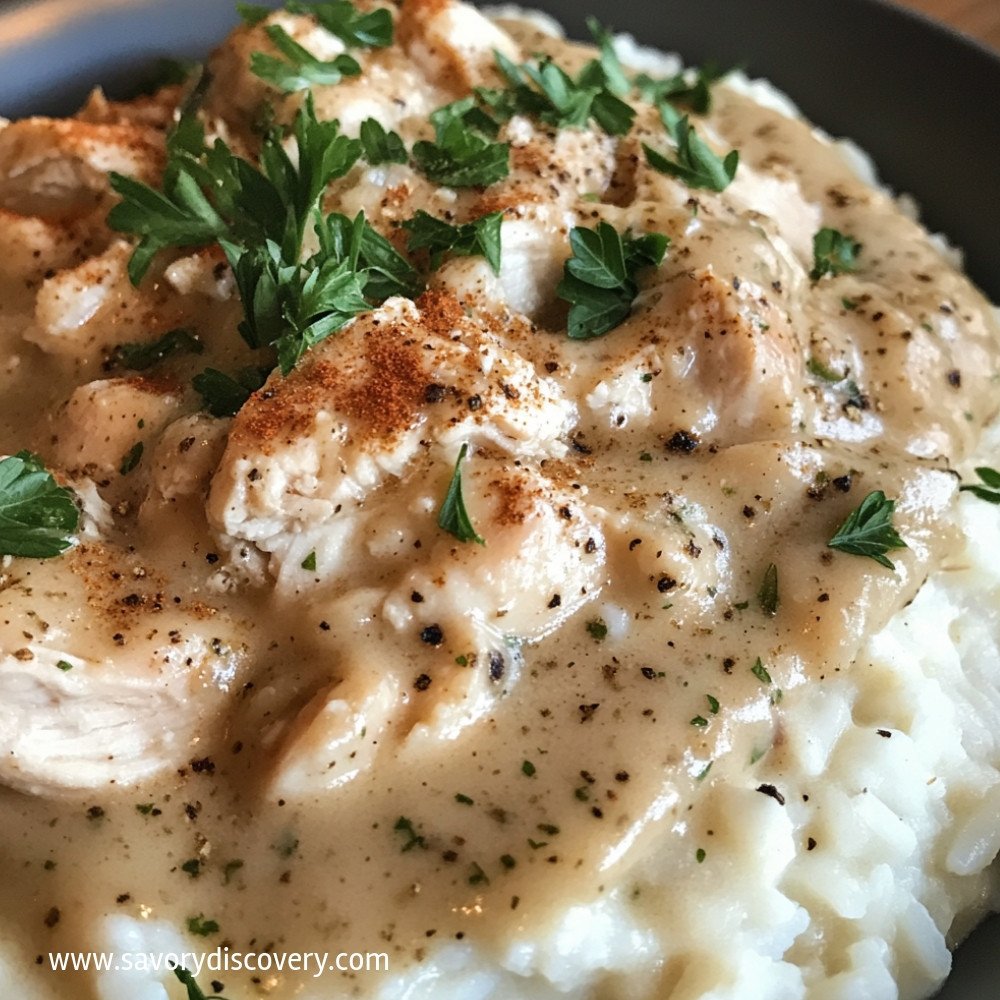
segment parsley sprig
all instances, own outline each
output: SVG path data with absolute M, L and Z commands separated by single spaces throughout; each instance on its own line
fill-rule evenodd
M 202 397 L 203 406 L 212 416 L 221 417 L 234 416 L 246 402 L 252 393 L 263 386 L 270 369 L 252 366 L 248 366 L 240 370 L 232 376 L 210 367 L 193 377 L 192 386 Z
M 993 504 L 1000 504 L 1000 472 L 990 467 L 976 467 L 975 472 L 982 484 L 964 484 L 960 486 L 960 491 L 968 492 L 980 499 Z
M 852 237 L 832 228 L 824 227 L 815 234 L 813 240 L 814 265 L 810 275 L 811 280 L 815 282 L 827 275 L 834 276 L 855 271 L 857 267 L 857 258 L 862 248 L 861 244 Z
M 643 73 L 638 74 L 633 81 L 643 99 L 654 104 L 668 102 L 672 105 L 686 107 L 696 114 L 705 115 L 710 113 L 712 106 L 711 86 L 729 72 L 711 62 L 704 66 L 682 72 L 667 78 L 655 78 Z
M 601 221 L 594 229 L 576 227 L 570 233 L 571 257 L 566 261 L 563 278 L 557 289 L 558 296 L 570 304 L 567 334 L 574 339 L 591 339 L 607 332 L 622 322 L 630 313 L 638 288 L 635 278 L 638 271 L 646 267 L 659 266 L 669 245 L 669 238 L 659 233 L 651 233 L 636 237 L 618 232 L 609 223 Z
M 462 483 L 461 466 L 468 452 L 468 444 L 463 444 L 461 448 L 447 492 L 439 511 L 438 526 L 447 531 L 460 541 L 465 542 L 473 541 L 480 545 L 486 545 L 485 539 L 476 532 L 466 509 L 462 492 Z
M 468 187 L 487 186 L 505 178 L 509 172 L 510 144 L 493 141 L 494 134 L 472 124 L 466 117 L 475 109 L 475 97 L 470 97 L 438 109 L 430 117 L 435 129 L 435 141 L 421 140 L 413 144 L 412 155 L 417 168 L 433 182 L 450 187 Z
M 25 450 L 0 461 L 0 554 L 32 558 L 49 558 L 59 555 L 72 544 L 72 536 L 78 530 L 80 515 L 72 491 L 59 486 L 37 457 Z
M 383 7 L 363 14 L 348 0 L 336 0 L 332 2 L 308 3 L 289 0 L 283 6 L 289 13 L 311 16 L 325 29 L 339 38 L 348 47 L 384 47 L 390 45 L 393 39 L 393 24 L 390 12 Z M 240 3 L 236 6 L 244 22 L 253 25 L 258 24 L 274 13 L 274 8 L 261 5 Z
M 891 523 L 896 501 L 887 499 L 883 491 L 873 491 L 867 495 L 861 503 L 848 517 L 827 544 L 833 549 L 870 558 L 889 569 L 895 569 L 894 565 L 884 554 L 891 550 L 908 547 Z
M 156 254 L 165 248 L 198 246 L 220 242 L 232 262 L 244 248 L 276 242 L 285 261 L 298 260 L 305 232 L 323 191 L 332 180 L 346 174 L 362 154 L 361 141 L 341 136 L 337 121 L 318 122 L 311 98 L 307 98 L 295 119 L 293 131 L 297 152 L 294 162 L 284 148 L 279 134 L 273 131 L 264 139 L 259 169 L 233 153 L 221 139 L 210 150 L 203 147 L 204 132 L 193 117 L 183 118 L 174 133 L 162 192 L 116 172 L 111 174 L 111 185 L 123 200 L 109 213 L 108 224 L 113 230 L 141 237 L 129 263 L 129 276 L 135 285 L 141 281 Z
M 457 256 L 481 256 L 486 259 L 494 273 L 499 275 L 501 267 L 501 229 L 503 218 L 503 211 L 493 212 L 469 223 L 454 225 L 420 210 L 411 218 L 401 224 L 409 233 L 407 248 L 411 252 L 423 249 L 429 251 L 431 270 L 437 270 L 446 254 Z
M 659 172 L 675 177 L 692 188 L 722 192 L 734 179 L 739 163 L 739 152 L 733 149 L 723 158 L 719 157 L 697 134 L 690 124 L 688 116 L 682 115 L 667 101 L 660 101 L 658 108 L 662 122 L 676 145 L 676 160 L 671 160 L 647 144 L 643 144 L 648 164 Z
M 346 53 L 339 54 L 329 61 L 320 60 L 292 38 L 281 25 L 268 25 L 264 30 L 271 42 L 284 58 L 257 51 L 251 54 L 250 68 L 253 74 L 285 93 L 292 93 L 309 89 L 315 85 L 336 85 L 346 76 L 357 76 L 362 71 L 359 62 Z

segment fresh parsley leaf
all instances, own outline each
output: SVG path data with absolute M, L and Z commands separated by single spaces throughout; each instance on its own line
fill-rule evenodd
M 375 118 L 368 118 L 361 124 L 359 137 L 362 144 L 364 157 L 370 165 L 379 165 L 383 163 L 407 163 L 408 155 L 402 139 L 395 131 L 387 131 Z
M 531 777 L 536 776 L 537 770 L 534 764 L 528 760 L 523 760 L 521 767 L 522 774 L 527 777 Z
M 499 274 L 501 266 L 501 229 L 503 218 L 503 211 L 493 212 L 472 222 L 458 225 L 450 224 L 419 209 L 414 217 L 401 224 L 410 234 L 407 247 L 411 251 L 425 249 L 429 252 L 432 270 L 436 270 L 440 265 L 445 254 L 450 253 L 456 256 L 483 256 L 495 274 Z
M 456 109 L 468 103 L 470 111 L 472 104 L 467 98 L 466 102 L 455 102 L 440 109 L 431 116 L 436 135 L 434 142 L 423 140 L 416 142 L 412 149 L 413 159 L 418 169 L 434 183 L 451 187 L 464 187 L 487 186 L 505 178 L 509 172 L 510 143 L 497 143 L 486 137 L 467 123 Z
M 317 568 L 317 562 L 316 553 L 315 550 L 308 554 L 301 564 L 301 568 L 309 572 L 315 572 Z
M 514 114 L 525 114 L 560 128 L 584 128 L 591 117 L 610 135 L 625 135 L 631 128 L 636 112 L 614 92 L 625 82 L 627 94 L 628 88 L 609 39 L 602 46 L 602 58 L 587 64 L 576 81 L 548 57 L 518 66 L 499 52 L 494 53 L 496 64 L 509 85 L 505 93 L 491 95 L 487 92 L 477 92 L 480 99 L 489 104 L 491 110 L 503 120 Z
M 281 58 L 261 52 L 252 52 L 250 66 L 253 74 L 287 94 L 309 89 L 314 85 L 336 85 L 346 76 L 360 75 L 361 67 L 352 56 L 342 53 L 328 61 L 318 59 L 292 38 L 284 28 L 274 24 L 266 26 L 265 31 L 272 43 L 285 58 Z
M 237 3 L 236 8 L 239 15 L 245 24 L 253 26 L 262 22 L 275 11 L 272 8 L 262 5 L 247 3 Z
M 215 994 L 207 996 L 198 985 L 192 973 L 182 967 L 174 966 L 172 970 L 175 976 L 181 984 L 185 986 L 187 990 L 187 1000 L 225 1000 L 225 998 Z
M 692 188 L 722 192 L 734 179 L 739 163 L 739 153 L 734 149 L 721 160 L 692 128 L 687 115 L 683 116 L 667 102 L 663 100 L 658 106 L 661 119 L 669 134 L 676 144 L 676 160 L 671 161 L 648 145 L 643 144 L 648 164 L 659 172 L 675 177 Z
M 144 449 L 143 441 L 139 441 L 134 444 L 123 458 L 119 470 L 120 474 L 123 476 L 127 475 L 136 468 L 141 460 Z
M 393 40 L 393 24 L 390 12 L 385 8 L 379 8 L 363 14 L 348 0 L 336 0 L 332 2 L 306 3 L 289 0 L 285 4 L 285 9 L 292 13 L 313 16 L 322 27 L 339 38 L 347 47 L 385 47 L 391 45 Z
M 815 282 L 827 275 L 834 276 L 855 271 L 857 266 L 857 257 L 863 246 L 852 237 L 844 234 L 833 228 L 822 228 L 813 237 L 814 265 L 809 277 Z
M 578 84 L 603 88 L 618 97 L 625 97 L 631 92 L 632 86 L 622 66 L 615 49 L 612 35 L 595 17 L 587 17 L 586 24 L 589 32 L 600 49 L 600 58 L 587 63 L 577 78 Z
M 24 451 L 0 460 L 0 554 L 32 558 L 51 558 L 65 551 L 72 543 L 72 537 L 79 527 L 80 514 L 72 491 L 59 486 L 35 454 Z
M 158 251 L 171 247 L 197 246 L 220 242 L 232 262 L 245 247 L 258 247 L 269 239 L 280 246 L 284 260 L 298 262 L 306 229 L 329 181 L 347 173 L 361 155 L 361 142 L 340 135 L 337 122 L 318 122 L 310 95 L 297 114 L 293 128 L 297 151 L 294 159 L 285 151 L 279 133 L 272 132 L 265 138 L 260 155 L 261 169 L 237 156 L 220 140 L 209 150 L 203 148 L 201 127 L 191 118 L 181 118 L 186 130 L 179 142 L 180 124 L 172 136 L 162 193 L 121 174 L 111 173 L 111 185 L 124 199 L 109 213 L 108 224 L 114 230 L 141 237 L 128 266 L 132 283 L 138 285 Z
M 57 661 L 56 665 L 58 669 L 64 672 L 67 672 L 73 669 L 73 664 L 63 659 Z
M 888 569 L 895 569 L 894 565 L 884 554 L 891 550 L 908 547 L 891 524 L 896 501 L 887 499 L 883 491 L 873 491 L 867 495 L 861 503 L 848 517 L 827 544 L 829 548 L 848 553 L 869 557 Z
M 980 499 L 993 504 L 1000 504 L 1000 473 L 989 467 L 977 467 L 975 471 L 982 484 L 964 484 L 960 486 L 960 491 L 968 492 Z
M 205 937 L 209 936 L 218 932 L 220 928 L 218 923 L 212 919 L 206 919 L 202 913 L 197 916 L 189 917 L 186 922 L 188 931 L 193 934 Z
M 466 510 L 462 493 L 461 465 L 465 458 L 468 450 L 468 444 L 463 444 L 456 462 L 452 478 L 443 502 L 439 511 L 438 526 L 463 542 L 473 541 L 480 545 L 486 545 L 485 540 L 476 531 Z
M 778 575 L 777 566 L 771 562 L 766 569 L 757 596 L 761 610 L 767 615 L 772 616 L 776 615 L 779 606 Z
M 570 303 L 567 334 L 574 339 L 589 339 L 602 335 L 617 326 L 630 314 L 633 302 L 638 292 L 635 276 L 643 267 L 660 266 L 669 244 L 669 238 L 656 232 L 637 237 L 618 233 L 609 223 L 601 221 L 594 230 L 578 227 L 570 232 L 571 255 L 564 267 L 564 276 L 557 289 L 557 296 Z
M 420 274 L 395 248 L 390 242 L 361 217 L 353 220 L 338 214 L 330 214 L 318 230 L 320 238 L 321 254 L 346 259 L 356 259 L 357 267 L 365 272 L 364 294 L 367 299 L 379 303 L 394 295 L 415 298 L 424 290 L 424 283 Z
M 696 114 L 703 115 L 710 113 L 712 104 L 711 85 L 726 75 L 728 71 L 712 63 L 707 63 L 705 66 L 685 71 L 668 78 L 654 78 L 644 74 L 637 75 L 633 81 L 643 99 L 657 105 L 665 101 L 675 106 L 686 107 Z
M 204 345 L 191 331 L 180 328 L 169 331 L 157 340 L 149 343 L 124 343 L 117 346 L 112 353 L 110 360 L 115 366 L 135 371 L 146 370 L 159 363 L 172 354 L 184 352 L 199 354 L 204 352 Z
M 193 378 L 192 383 L 195 390 L 202 396 L 203 406 L 212 416 L 219 417 L 234 416 L 248 400 L 250 395 L 265 383 L 269 370 L 255 367 L 248 367 L 241 370 L 233 377 L 213 368 L 208 368 Z

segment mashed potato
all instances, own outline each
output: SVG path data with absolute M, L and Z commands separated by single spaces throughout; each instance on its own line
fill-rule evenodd
M 596 48 L 564 41 L 545 20 L 443 0 L 408 0 L 399 8 L 331 4 L 255 14 L 213 53 L 203 80 L 123 104 L 96 94 L 71 120 L 29 119 L 0 127 L 0 330 L 4 351 L 0 455 L 31 450 L 81 511 L 58 558 L 5 555 L 0 577 L 0 754 L 3 986 L 29 997 L 165 1000 L 181 988 L 167 968 L 54 973 L 51 952 L 379 952 L 390 971 L 203 972 L 200 988 L 229 997 L 551 998 L 887 1000 L 930 996 L 950 970 L 950 949 L 997 900 L 993 861 L 1000 846 L 1000 594 L 998 510 L 958 485 L 989 459 L 1000 363 L 1000 331 L 989 303 L 954 267 L 947 249 L 876 185 L 865 159 L 804 123 L 784 96 L 735 74 L 717 82 L 636 45 L 594 29 Z M 0 487 L 0 512 L 15 509 L 10 485 Z

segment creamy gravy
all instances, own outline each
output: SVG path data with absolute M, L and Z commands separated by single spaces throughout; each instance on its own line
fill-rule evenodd
M 955 463 L 968 454 L 994 408 L 999 342 L 988 304 L 886 196 L 856 179 L 839 150 L 807 127 L 719 85 L 712 115 L 695 123 L 719 150 L 740 149 L 738 180 L 724 193 L 693 192 L 644 166 L 639 141 L 667 148 L 660 124 L 647 106 L 625 140 L 511 123 L 512 177 L 487 191 L 438 192 L 407 168 L 356 169 L 331 189 L 326 207 L 365 212 L 385 231 L 420 207 L 465 218 L 505 208 L 505 249 L 532 288 L 498 289 L 476 259 L 448 263 L 417 307 L 390 303 L 315 349 L 285 382 L 278 375 L 229 423 L 197 417 L 189 375 L 209 364 L 228 370 L 249 361 L 213 253 L 195 254 L 196 288 L 161 270 L 136 292 L 121 277 L 126 254 L 100 226 L 111 195 L 91 176 L 96 206 L 23 209 L 23 170 L 35 138 L 0 130 L 8 252 L 0 265 L 0 326 L 7 362 L 0 405 L 0 454 L 31 447 L 74 481 L 95 480 L 111 512 L 63 559 L 9 561 L 0 578 L 0 733 L 4 736 L 1 907 L 26 962 L 51 949 L 102 948 L 102 917 L 116 911 L 183 924 L 200 913 L 220 923 L 205 948 L 389 951 L 396 971 L 458 934 L 496 951 L 547 926 L 562 910 L 628 883 L 630 869 L 650 852 L 686 854 L 716 820 L 698 808 L 705 781 L 751 782 L 751 758 L 781 752 L 781 692 L 846 670 L 862 641 L 907 602 L 948 551 Z M 372 54 L 362 81 L 317 90 L 317 107 L 348 122 L 360 90 L 408 140 L 427 134 L 426 113 L 490 74 L 484 54 L 447 41 L 440 5 L 414 4 L 401 15 L 401 47 Z M 666 263 L 645 277 L 632 317 L 602 339 L 569 341 L 552 292 L 568 251 L 567 227 L 605 220 L 671 236 Z M 895 524 L 909 547 L 892 553 L 896 572 L 825 546 L 850 511 L 875 488 L 898 500 Z M 244 28 L 216 54 L 209 108 L 241 144 L 263 86 L 247 72 L 247 53 L 267 43 Z M 207 352 L 166 361 L 150 379 L 106 370 L 109 349 L 181 325 L 197 329 Z M 463 545 L 437 529 L 436 516 L 461 441 L 471 441 L 464 497 L 487 546 Z M 854 235 L 864 246 L 858 273 L 810 283 L 811 235 L 823 224 Z M 573 67 L 587 52 L 505 21 L 503 43 L 513 52 L 549 51 Z M 49 320 L 87 280 L 110 289 L 93 311 L 58 331 Z M 771 618 L 756 598 L 768 563 L 778 566 L 780 606 Z M 809 374 L 810 358 L 851 376 L 861 397 Z M 91 129 L 140 112 L 90 104 Z M 136 128 L 154 149 L 161 124 L 153 101 Z M 144 461 L 128 476 L 117 465 L 134 440 L 145 441 Z M 522 388 L 507 399 L 495 372 L 508 370 Z M 97 273 L 60 277 L 98 253 Z M 58 155 L 79 165 L 89 154 L 62 144 Z M 226 995 L 241 997 L 251 984 L 227 978 Z M 402 816 L 423 840 L 407 851 Z M 293 996 L 297 982 L 286 977 L 272 995 Z M 89 997 L 78 975 L 62 988 Z M 199 858 L 197 878 L 180 867 Z

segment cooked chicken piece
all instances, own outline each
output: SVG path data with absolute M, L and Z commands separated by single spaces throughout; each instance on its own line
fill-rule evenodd
M 435 445 L 451 456 L 461 441 L 475 446 L 488 444 L 527 457 L 559 456 L 566 450 L 561 438 L 572 424 L 575 411 L 549 379 L 537 377 L 533 367 L 480 325 L 466 318 L 454 298 L 429 294 L 416 304 L 395 298 L 314 349 L 287 379 L 274 375 L 238 414 L 209 499 L 209 516 L 218 531 L 250 541 L 276 556 L 274 568 L 277 573 L 298 535 L 328 526 L 344 505 L 361 503 L 386 479 L 403 477 L 413 462 Z
M 183 390 L 169 378 L 135 377 L 103 379 L 77 388 L 64 406 L 51 416 L 37 433 L 40 449 L 61 467 L 73 473 L 82 472 L 105 481 L 120 474 L 124 463 L 137 444 L 154 441 L 164 426 L 177 415 L 183 401 Z
M 214 418 L 202 412 L 180 418 L 167 426 L 156 443 L 148 462 L 151 473 L 153 488 L 160 498 L 168 501 L 183 497 L 207 493 L 212 477 L 225 447 L 229 420 Z
M 0 781 L 33 794 L 56 794 L 109 784 L 127 785 L 202 756 L 197 750 L 200 737 L 223 706 L 246 663 L 248 631 L 254 626 L 176 595 L 135 557 L 111 545 L 87 542 L 60 559 L 38 563 L 15 559 L 0 578 L 5 610 L 0 626 L 0 742 L 6 749 L 0 760 Z

